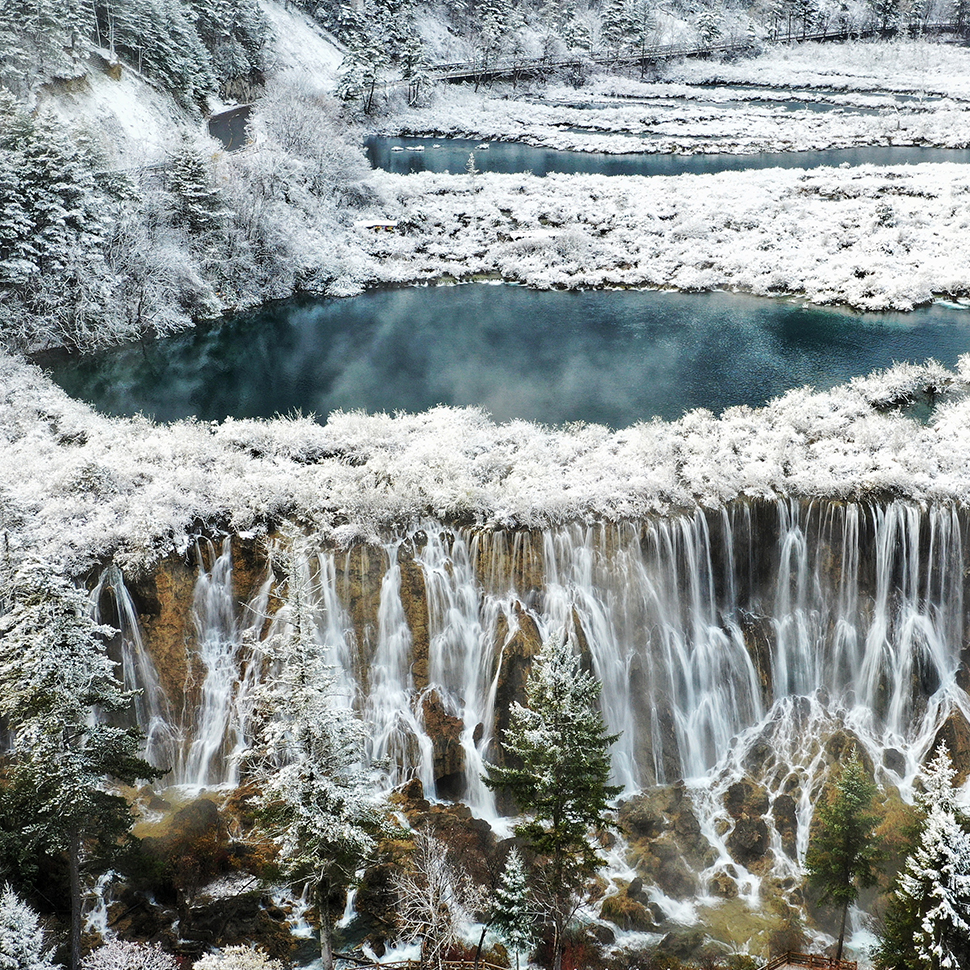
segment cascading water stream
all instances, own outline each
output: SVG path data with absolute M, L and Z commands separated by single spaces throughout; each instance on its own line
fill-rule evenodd
M 102 572 L 99 581 L 90 594 L 93 619 L 99 623 L 103 622 L 116 627 L 119 632 L 120 665 L 124 689 L 137 692 L 133 699 L 135 723 L 145 736 L 144 756 L 153 766 L 166 768 L 174 764 L 177 750 L 177 739 L 171 706 L 160 682 L 157 669 L 144 645 L 136 607 L 126 586 L 120 569 L 113 564 Z M 104 597 L 110 597 L 114 609 L 109 614 L 104 611 Z
M 248 740 L 247 729 L 254 702 L 254 690 L 259 678 L 257 666 L 250 662 L 248 644 L 265 622 L 271 579 L 269 574 L 240 614 L 233 588 L 231 543 L 227 537 L 218 555 L 210 542 L 201 540 L 196 549 L 199 574 L 193 597 L 193 618 L 196 631 L 195 653 L 191 660 L 201 668 L 202 678 L 197 693 L 188 684 L 187 697 L 198 697 L 193 709 L 185 714 L 187 745 L 183 746 L 175 777 L 176 783 L 196 787 L 238 783 L 238 756 L 247 748 Z
M 609 731 L 621 734 L 613 749 L 613 780 L 629 791 L 686 778 L 702 833 L 714 850 L 700 884 L 729 871 L 741 898 L 755 903 L 762 880 L 732 859 L 728 840 L 734 821 L 724 806 L 729 787 L 747 778 L 764 790 L 775 874 L 797 877 L 804 858 L 812 812 L 833 757 L 828 742 L 839 734 L 864 748 L 879 777 L 905 791 L 949 712 L 970 706 L 957 681 L 963 626 L 964 518 L 950 507 L 783 501 L 735 503 L 724 508 L 638 522 L 574 524 L 537 531 L 452 528 L 428 521 L 382 544 L 341 551 L 321 543 L 297 562 L 310 596 L 314 627 L 335 679 L 337 703 L 352 706 L 363 718 L 370 737 L 368 758 L 386 763 L 389 786 L 418 777 L 429 797 L 461 797 L 478 817 L 496 818 L 494 799 L 481 780 L 486 762 L 496 756 L 504 710 L 541 640 L 564 629 L 602 683 L 602 711 Z M 229 544 L 201 552 L 196 598 L 198 668 L 205 672 L 178 780 L 195 785 L 236 780 L 233 753 L 244 749 L 258 667 L 248 662 L 247 641 L 264 621 L 268 579 L 245 615 L 233 600 Z

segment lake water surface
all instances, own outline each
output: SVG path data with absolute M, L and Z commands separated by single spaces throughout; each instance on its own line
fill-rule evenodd
M 751 154 L 680 154 L 646 153 L 620 155 L 564 151 L 509 142 L 490 142 L 485 150 L 479 140 L 464 139 L 370 136 L 364 143 L 371 166 L 397 174 L 410 174 L 425 171 L 456 174 L 465 172 L 470 154 L 474 153 L 475 165 L 479 171 L 510 174 L 528 172 L 541 177 L 550 173 L 648 176 L 713 173 L 775 168 L 813 168 L 828 166 L 872 164 L 882 166 L 936 162 L 970 163 L 970 149 L 949 149 L 903 146 L 885 146 Z
M 267 417 L 299 409 L 324 417 L 334 409 L 419 411 L 438 404 L 482 406 L 498 420 L 520 418 L 549 423 L 583 420 L 621 427 L 655 415 L 672 419 L 697 406 L 717 411 L 735 404 L 756 405 L 803 383 L 826 388 L 897 361 L 935 358 L 949 366 L 970 349 L 970 312 L 937 305 L 908 314 L 862 314 L 722 293 L 694 294 L 640 291 L 541 292 L 510 285 L 473 285 L 383 289 L 349 299 L 288 302 L 245 315 L 219 327 L 84 358 L 46 360 L 55 380 L 72 395 L 112 414 L 148 413 L 165 420 L 179 418 Z

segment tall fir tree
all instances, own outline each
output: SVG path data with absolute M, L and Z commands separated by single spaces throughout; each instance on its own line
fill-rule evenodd
M 842 911 L 836 957 L 842 959 L 849 906 L 858 898 L 860 889 L 873 886 L 876 882 L 882 853 L 879 839 L 875 830 L 881 818 L 871 810 L 877 787 L 868 776 L 854 748 L 848 760 L 841 769 L 829 801 L 819 806 L 814 819 L 805 863 L 810 886 L 819 892 L 819 903 L 831 905 Z
M 313 584 L 308 563 L 309 555 L 291 552 L 285 563 L 287 588 L 285 604 L 278 618 L 283 627 L 263 645 L 267 679 L 262 690 L 249 761 L 249 776 L 260 791 L 257 834 L 276 843 L 280 870 L 292 881 L 306 884 L 318 919 L 321 960 L 324 970 L 332 968 L 334 917 L 363 862 L 373 854 L 384 828 L 384 807 L 374 773 L 366 767 L 364 725 L 338 696 L 313 617 Z
M 554 636 L 545 644 L 533 663 L 526 689 L 527 707 L 516 703 L 511 711 L 510 724 L 502 740 L 505 763 L 487 765 L 486 785 L 509 792 L 527 819 L 514 828 L 537 858 L 533 868 L 538 882 L 538 897 L 553 937 L 554 970 L 560 970 L 565 930 L 600 860 L 591 841 L 590 831 L 611 826 L 610 800 L 622 790 L 608 784 L 611 769 L 609 749 L 619 735 L 609 735 L 597 705 L 602 685 L 593 677 L 580 669 L 580 658 L 574 654 L 563 636 Z

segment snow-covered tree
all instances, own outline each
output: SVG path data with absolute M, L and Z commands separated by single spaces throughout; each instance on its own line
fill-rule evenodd
M 257 948 L 240 945 L 227 947 L 219 952 L 212 954 L 207 954 L 193 964 L 193 970 L 283 970 L 283 964 L 278 960 L 272 959 L 264 952 Z
M 397 914 L 402 935 L 407 939 L 419 941 L 421 946 L 421 967 L 430 970 L 440 970 L 449 950 L 464 939 L 462 934 L 482 905 L 483 897 L 465 872 L 449 860 L 447 848 L 428 831 L 420 831 L 414 837 L 415 848 L 408 869 L 396 876 L 393 883 L 398 902 Z
M 150 944 L 118 940 L 111 940 L 94 949 L 81 961 L 81 970 L 178 970 L 179 966 L 174 957 L 164 951 L 159 944 Z
M 60 970 L 60 965 L 53 963 L 51 952 L 44 949 L 44 935 L 36 912 L 26 903 L 22 901 L 8 884 L 0 894 L 0 970 Z
M 87 595 L 48 563 L 30 559 L 0 574 L 0 715 L 6 719 L 14 742 L 6 778 L 9 788 L 25 793 L 24 804 L 30 808 L 22 829 L 24 839 L 44 851 L 63 853 L 67 858 L 71 912 L 71 967 L 78 968 L 80 956 L 82 882 L 81 863 L 87 851 L 99 845 L 109 851 L 132 823 L 127 801 L 111 789 L 111 778 L 130 784 L 161 774 L 140 757 L 141 737 L 135 729 L 113 726 L 104 719 L 128 710 L 131 698 L 117 679 L 114 663 L 105 655 L 103 636 L 109 629 L 96 625 L 90 617 Z
M 608 734 L 598 707 L 601 683 L 580 668 L 580 660 L 561 635 L 547 641 L 533 663 L 526 689 L 527 707 L 516 703 L 512 708 L 509 726 L 502 740 L 507 763 L 488 765 L 486 783 L 490 788 L 507 790 L 527 817 L 515 830 L 536 854 L 537 895 L 553 934 L 554 970 L 560 968 L 565 929 L 585 891 L 587 881 L 600 862 L 590 839 L 590 830 L 610 826 L 610 801 L 621 789 L 608 784 L 611 767 L 609 749 L 617 736 Z
M 365 727 L 338 695 L 312 615 L 313 585 L 307 555 L 292 552 L 286 564 L 286 601 L 276 621 L 283 627 L 263 645 L 268 678 L 263 689 L 250 759 L 252 780 L 260 791 L 259 832 L 276 842 L 281 868 L 289 879 L 309 885 L 319 921 L 321 958 L 325 969 L 333 966 L 333 916 L 362 864 L 372 853 L 383 827 L 382 804 L 377 796 L 378 782 L 364 760 Z
M 521 954 L 527 954 L 535 945 L 535 926 L 536 914 L 528 884 L 528 874 L 523 860 L 517 849 L 513 848 L 509 854 L 499 884 L 494 893 L 491 908 L 491 925 L 499 934 L 509 951 L 515 954 L 516 966 L 518 970 Z
M 923 790 L 916 798 L 920 815 L 914 847 L 897 879 L 885 920 L 885 933 L 876 957 L 877 965 L 888 970 L 962 970 L 970 965 L 970 822 L 957 803 L 953 782 L 955 773 L 946 744 L 940 744 L 936 754 L 922 772 Z

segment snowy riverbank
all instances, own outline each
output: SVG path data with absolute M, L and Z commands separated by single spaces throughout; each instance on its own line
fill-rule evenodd
M 80 575 L 109 557 L 128 569 L 146 565 L 174 550 L 185 550 L 200 529 L 257 534 L 290 519 L 341 542 L 399 529 L 428 517 L 503 526 L 541 526 L 565 521 L 631 518 L 726 502 L 741 496 L 970 501 L 970 359 L 964 358 L 957 374 L 940 367 L 904 365 L 823 393 L 797 389 L 759 409 L 731 408 L 719 417 L 701 409 L 673 422 L 654 421 L 614 432 L 595 424 L 549 428 L 521 421 L 497 425 L 478 409 L 437 408 L 418 414 L 333 413 L 323 426 L 303 417 L 266 421 L 228 420 L 221 424 L 189 421 L 160 426 L 142 418 L 112 420 L 69 398 L 33 367 L 0 355 L 0 423 L 5 459 L 0 465 L 0 527 L 11 555 L 32 553 Z M 912 421 L 891 409 L 929 393 L 936 402 L 929 423 Z

